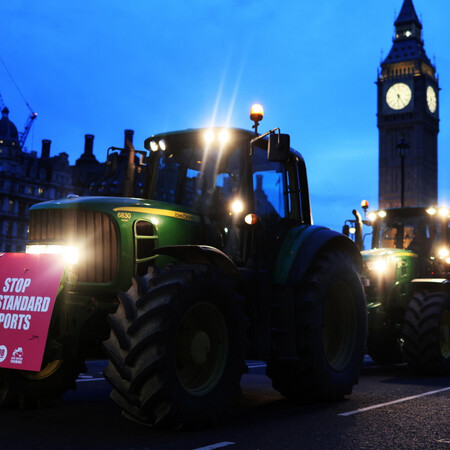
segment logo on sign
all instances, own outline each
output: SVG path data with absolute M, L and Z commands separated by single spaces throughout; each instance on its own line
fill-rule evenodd
M 11 357 L 10 363 L 17 364 L 22 364 L 23 360 L 23 349 L 22 347 L 18 347 L 14 349 L 14 350 Z
M 8 352 L 7 347 L 3 345 L 1 345 L 0 348 L 0 362 L 2 362 L 6 359 Z

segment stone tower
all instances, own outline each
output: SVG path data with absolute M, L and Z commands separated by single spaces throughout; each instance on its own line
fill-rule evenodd
M 435 205 L 437 201 L 437 140 L 439 129 L 439 88 L 436 70 L 426 54 L 422 37 L 422 25 L 418 18 L 412 0 L 404 0 L 399 14 L 394 24 L 395 34 L 392 47 L 388 55 L 381 64 L 377 80 L 378 92 L 377 123 L 379 131 L 379 208 L 400 207 L 402 199 L 404 206 L 420 206 Z

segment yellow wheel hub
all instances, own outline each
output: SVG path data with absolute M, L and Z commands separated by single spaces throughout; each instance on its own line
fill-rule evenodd
M 31 380 L 39 380 L 44 379 L 50 376 L 56 372 L 62 365 L 63 364 L 63 360 L 56 360 L 46 364 L 42 370 L 38 372 L 23 372 L 26 378 L 30 379 Z

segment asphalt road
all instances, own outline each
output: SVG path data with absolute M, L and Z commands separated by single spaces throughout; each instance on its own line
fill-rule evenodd
M 207 450 L 221 448 L 233 450 L 244 449 L 450 449 L 450 377 L 416 378 L 405 365 L 379 367 L 367 359 L 359 382 L 351 396 L 340 402 L 316 404 L 297 404 L 288 401 L 271 388 L 270 380 L 265 376 L 263 363 L 249 361 L 250 371 L 242 380 L 243 396 L 229 420 L 215 428 L 194 432 L 173 432 L 157 430 L 134 423 L 125 418 L 109 398 L 110 388 L 101 374 L 106 361 L 88 361 L 88 373 L 81 376 L 77 382 L 77 390 L 67 393 L 61 405 L 39 410 L 23 411 L 0 410 L 0 448 L 22 449 L 148 449 Z

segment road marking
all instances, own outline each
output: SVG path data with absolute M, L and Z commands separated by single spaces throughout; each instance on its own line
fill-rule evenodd
M 75 381 L 77 382 L 81 382 L 98 381 L 103 381 L 106 379 L 102 377 L 98 378 L 93 378 L 87 377 L 89 378 L 79 378 Z
M 247 367 L 252 368 L 257 368 L 266 367 L 266 363 L 253 364 L 251 363 L 247 365 L 249 366 Z
M 231 445 L 235 445 L 235 443 L 233 442 L 223 441 L 225 442 L 222 442 L 214 444 L 207 446 L 194 449 L 195 450 L 211 450 L 224 447 Z
M 344 413 L 338 414 L 340 416 L 348 416 L 374 409 L 379 408 L 390 405 L 407 401 L 426 396 L 431 395 L 449 390 L 450 390 L 450 386 L 445 388 L 433 391 L 426 392 L 418 395 L 407 397 L 392 401 L 367 407 Z

